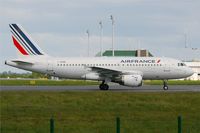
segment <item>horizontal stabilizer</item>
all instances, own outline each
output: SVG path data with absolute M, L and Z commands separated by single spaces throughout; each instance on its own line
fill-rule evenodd
M 18 60 L 12 60 L 12 62 L 14 62 L 18 64 L 33 65 L 35 63 L 31 62 L 30 62 Z

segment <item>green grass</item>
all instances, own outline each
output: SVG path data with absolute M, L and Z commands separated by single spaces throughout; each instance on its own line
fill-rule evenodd
M 170 80 L 166 82 L 170 85 L 200 85 L 200 80 L 195 81 L 193 80 Z M 163 81 L 161 80 L 148 80 L 144 81 L 144 84 L 149 85 L 162 85 L 163 83 Z
M 28 85 L 35 86 L 39 86 L 37 85 L 42 86 L 62 86 L 73 85 L 71 86 L 76 85 L 96 85 L 100 83 L 93 81 L 77 80 L 36 80 L 32 79 L 34 80 L 0 80 L 0 85 L 10 86 L 14 85 L 13 86 L 17 85 L 20 86 L 30 86 Z
M 62 91 L 51 92 L 45 91 L 0 91 L 0 98 L 1 102 L 0 106 L 1 110 L 1 133 L 49 133 L 49 120 L 52 116 L 55 120 L 55 133 L 59 133 L 63 132 L 68 133 L 115 133 L 116 117 L 118 115 L 121 119 L 121 133 L 177 133 L 177 116 L 182 114 L 183 120 L 183 132 L 199 133 L 200 129 L 200 93 L 196 92 L 192 93 L 181 92 L 175 93 L 141 93 L 119 92 L 109 92 L 111 91 L 103 92 L 99 91 L 93 92 L 84 92 Z
M 59 81 L 53 80 L 0 80 L 0 85 L 10 86 L 14 85 L 21 86 L 30 86 L 28 85 L 35 86 L 59 86 L 76 85 L 96 85 L 100 84 L 99 82 L 95 81 L 76 80 L 57 80 Z M 200 80 L 198 81 L 191 81 L 187 80 L 185 81 L 173 80 L 169 80 L 168 83 L 170 85 L 200 85 Z M 146 80 L 145 79 L 144 84 L 149 85 L 162 85 L 163 83 L 163 81 L 161 80 Z

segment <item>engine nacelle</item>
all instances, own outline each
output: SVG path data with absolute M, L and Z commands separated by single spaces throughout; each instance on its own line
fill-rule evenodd
M 119 84 L 126 86 L 133 87 L 137 87 L 142 85 L 142 76 L 140 75 L 122 75 L 122 82 Z

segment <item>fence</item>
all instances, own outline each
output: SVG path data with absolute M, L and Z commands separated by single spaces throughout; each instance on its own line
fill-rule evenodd
M 180 116 L 178 116 L 178 133 L 182 133 L 182 117 Z M 116 117 L 116 133 L 120 133 L 120 117 Z M 50 133 L 54 133 L 54 120 L 52 117 L 50 120 Z

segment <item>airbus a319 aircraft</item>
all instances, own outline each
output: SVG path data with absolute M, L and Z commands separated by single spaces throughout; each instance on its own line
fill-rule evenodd
M 5 63 L 7 65 L 26 70 L 46 74 L 52 76 L 70 79 L 95 80 L 103 82 L 99 86 L 100 90 L 109 90 L 108 82 L 113 82 L 118 83 L 125 86 L 134 87 L 142 86 L 142 80 L 163 80 L 163 89 L 166 90 L 168 89 L 167 80 L 172 79 L 184 78 L 189 76 L 193 74 L 192 69 L 188 67 L 181 61 L 175 59 L 162 57 L 72 57 L 53 57 L 48 55 L 42 51 L 39 47 L 21 26 L 17 24 L 11 24 L 9 25 L 12 35 L 12 39 L 14 44 L 18 50 L 23 56 L 16 59 L 6 60 Z

